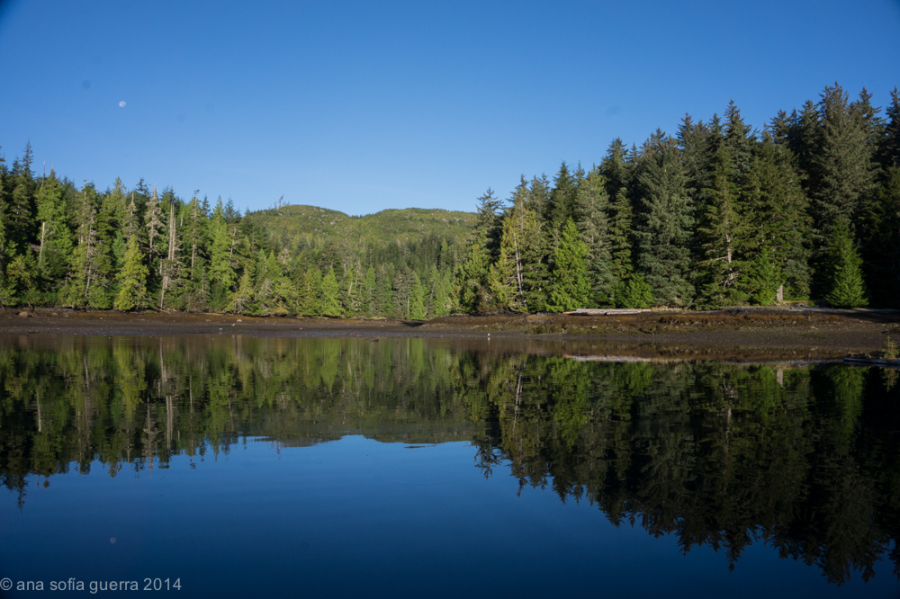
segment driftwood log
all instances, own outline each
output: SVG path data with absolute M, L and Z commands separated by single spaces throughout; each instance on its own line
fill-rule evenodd
M 617 315 L 635 314 L 645 312 L 650 312 L 650 309 L 578 309 L 573 311 L 563 312 L 564 315 L 579 315 L 594 316 Z

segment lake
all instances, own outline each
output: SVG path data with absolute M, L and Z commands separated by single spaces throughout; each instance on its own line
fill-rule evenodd
M 0 507 L 0 571 L 9 597 L 32 596 L 38 585 L 56 597 L 140 590 L 195 597 L 298 596 L 551 597 L 577 593 L 591 596 L 896 597 L 900 588 L 900 388 L 898 372 L 825 363 L 746 363 L 666 361 L 515 349 L 512 344 L 420 338 L 259 338 L 225 335 L 109 337 L 0 336 L 0 481 L 5 489 Z

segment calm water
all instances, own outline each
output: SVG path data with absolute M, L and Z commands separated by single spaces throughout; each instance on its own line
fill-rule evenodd
M 121 585 L 192 597 L 298 596 L 555 597 L 579 592 L 589 596 L 888 597 L 900 596 L 900 386 L 896 372 L 832 365 L 606 362 L 469 347 L 420 339 L 263 339 L 192 336 L 157 338 L 0 338 L 0 574 L 14 583 L 8 597 L 35 596 L 15 585 L 40 582 L 52 596 L 118 593 Z M 85 590 L 68 593 L 52 589 L 80 584 Z

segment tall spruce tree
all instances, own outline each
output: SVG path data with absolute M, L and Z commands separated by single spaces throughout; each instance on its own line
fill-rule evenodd
M 64 200 L 62 185 L 52 170 L 35 195 L 40 230 L 38 256 L 38 270 L 41 276 L 46 282 L 47 287 L 54 288 L 58 286 L 58 281 L 64 278 L 68 267 L 68 260 L 72 250 L 72 240 L 68 222 L 67 207 Z
M 739 210 L 740 200 L 739 175 L 733 147 L 721 139 L 715 153 L 711 167 L 710 186 L 701 191 L 697 211 L 698 224 L 697 229 L 701 253 L 699 278 L 706 303 L 713 306 L 732 305 L 743 299 L 739 291 L 738 280 L 743 265 L 739 258 L 740 245 L 744 240 L 746 228 L 743 216 Z
M 589 305 L 591 292 L 589 280 L 587 258 L 588 249 L 579 237 L 578 230 L 573 220 L 569 219 L 563 228 L 558 245 L 554 250 L 553 268 L 548 304 L 551 311 L 558 312 L 572 310 Z
M 877 151 L 877 158 L 882 168 L 886 170 L 891 167 L 900 167 L 900 96 L 896 87 L 891 92 L 891 102 L 886 111 L 886 123 L 879 141 Z
M 750 169 L 744 178 L 741 193 L 746 224 L 743 251 L 747 261 L 758 261 L 760 255 L 765 252 L 782 278 L 780 284 L 785 284 L 784 297 L 808 298 L 810 291 L 810 273 L 809 268 L 811 219 L 808 214 L 808 200 L 801 184 L 802 177 L 795 168 L 790 150 L 782 144 L 776 144 L 772 136 L 766 135 L 756 147 Z M 761 295 L 754 282 L 760 280 L 758 277 L 746 282 L 742 289 L 755 297 L 767 297 L 767 291 Z
M 581 240 L 587 248 L 588 278 L 590 290 L 590 298 L 584 307 L 611 306 L 615 304 L 614 291 L 618 282 L 612 271 L 611 245 L 609 219 L 609 199 L 607 194 L 605 177 L 595 167 L 580 184 L 575 197 L 575 216 Z
M 842 308 L 853 308 L 867 305 L 866 291 L 862 269 L 862 262 L 853 240 L 849 227 L 844 222 L 839 222 L 833 230 L 829 245 L 829 249 L 826 262 L 828 291 L 824 298 L 832 306 Z
M 639 249 L 638 266 L 652 290 L 652 294 L 656 301 L 664 305 L 683 306 L 691 304 L 694 298 L 694 287 L 690 282 L 692 230 L 695 222 L 693 211 L 686 192 L 687 177 L 675 142 L 659 131 L 648 141 L 639 167 L 640 201 L 637 236 Z
M 128 311 L 146 306 L 148 297 L 146 285 L 148 270 L 143 261 L 143 255 L 137 238 L 133 236 L 129 239 L 122 268 L 116 276 L 119 286 L 119 290 L 114 302 L 114 309 Z
M 855 226 L 861 200 L 874 188 L 875 171 L 866 123 L 859 112 L 852 110 L 848 103 L 848 95 L 836 84 L 832 87 L 825 87 L 819 106 L 821 140 L 811 161 L 813 211 L 816 227 L 823 240 L 830 235 L 832 229 L 842 223 L 848 226 Z

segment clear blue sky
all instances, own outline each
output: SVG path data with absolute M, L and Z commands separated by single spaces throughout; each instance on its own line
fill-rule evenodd
M 673 134 L 685 112 L 705 120 L 734 99 L 748 122 L 760 128 L 780 109 L 794 109 L 837 80 L 854 98 L 865 85 L 882 107 L 900 81 L 900 2 L 892 0 L 765 2 L 449 2 L 297 2 L 0 0 L 0 54 L 3 70 L 0 104 L 0 150 L 9 165 L 31 140 L 38 171 L 43 161 L 79 184 L 86 179 L 105 189 L 119 176 L 129 188 L 141 178 L 188 198 L 193 192 L 233 200 L 237 208 L 261 209 L 280 198 L 361 215 L 387 208 L 417 207 L 474 210 L 476 198 L 490 186 L 506 199 L 521 175 L 555 174 L 562 160 L 588 166 L 600 161 L 613 137 L 639 144 L 658 127 Z

